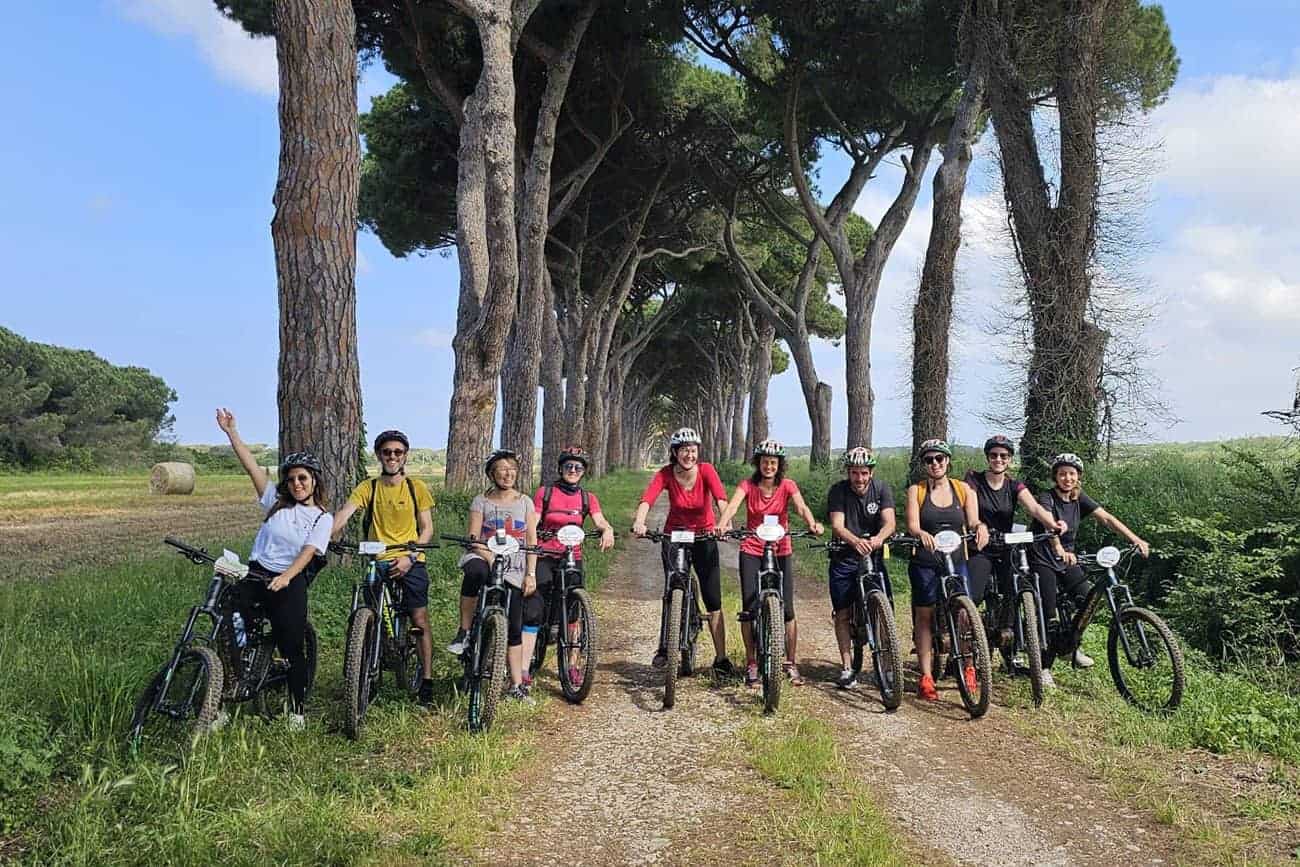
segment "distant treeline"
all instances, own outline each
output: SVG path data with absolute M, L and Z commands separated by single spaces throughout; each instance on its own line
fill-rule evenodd
M 75 350 L 29 341 L 0 326 L 0 465 L 25 469 L 50 468 L 85 469 L 145 462 L 156 447 L 156 438 L 170 430 L 173 420 L 169 406 L 178 396 L 162 379 L 142 368 L 115 366 L 87 350 Z

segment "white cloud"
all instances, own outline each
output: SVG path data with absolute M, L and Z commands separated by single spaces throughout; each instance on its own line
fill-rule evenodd
M 425 347 L 435 349 L 447 349 L 451 348 L 454 335 L 451 331 L 435 327 L 429 327 L 416 332 L 412 339 L 418 344 Z
M 278 74 L 274 40 L 267 38 L 251 38 L 238 24 L 222 15 L 210 0 L 117 0 L 124 14 L 160 33 L 193 41 L 206 62 L 223 78 L 241 87 L 262 94 L 273 96 L 278 93 Z

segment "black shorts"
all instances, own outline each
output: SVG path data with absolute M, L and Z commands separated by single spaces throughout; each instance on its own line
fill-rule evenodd
M 742 552 L 739 556 L 739 567 L 742 596 L 742 616 L 747 620 L 757 602 L 759 589 L 758 576 L 762 560 L 761 556 Z M 782 575 L 781 586 L 785 623 L 795 620 L 793 556 L 777 556 L 777 565 Z
M 697 541 L 688 548 L 688 565 L 693 568 L 698 578 L 705 608 L 708 613 L 713 613 L 721 610 L 722 606 L 720 574 L 720 561 L 716 541 Z M 662 544 L 661 553 L 665 576 L 665 600 L 667 597 L 667 576 L 673 567 L 673 543 L 666 539 Z
M 967 561 L 968 573 L 968 585 L 971 598 L 977 605 L 984 600 L 995 579 L 998 587 L 1007 588 L 1011 587 L 1011 561 L 1008 555 L 993 556 L 980 551 L 971 554 Z
M 428 594 L 430 581 L 426 566 L 423 562 L 416 561 L 408 571 L 402 577 L 404 605 L 408 612 L 426 608 L 428 603 Z M 392 561 L 383 561 L 375 564 L 381 576 L 385 578 Z
M 507 596 L 506 605 L 508 624 L 508 645 L 513 647 L 521 645 L 524 607 L 524 598 L 521 589 L 506 584 Z M 491 576 L 491 567 L 484 559 L 475 556 L 467 558 L 462 566 L 463 576 L 461 591 L 462 597 L 476 597 L 483 585 Z
M 833 611 L 841 611 L 851 607 L 858 598 L 858 574 L 861 563 L 858 559 L 847 558 L 830 561 L 828 570 L 829 590 Z M 889 587 L 887 571 L 882 558 L 876 552 L 870 556 L 876 557 L 876 568 L 882 575 L 885 587 Z

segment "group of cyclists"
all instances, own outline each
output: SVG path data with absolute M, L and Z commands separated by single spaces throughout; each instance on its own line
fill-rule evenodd
M 905 491 L 905 527 L 919 545 L 908 566 L 921 700 L 937 700 L 929 629 L 945 562 L 936 555 L 935 536 L 947 529 L 970 535 L 970 544 L 953 553 L 953 563 L 977 605 L 993 581 L 1004 580 L 1012 568 L 1009 558 L 989 549 L 990 531 L 1010 532 L 1018 505 L 1032 521 L 1035 532 L 1052 534 L 1030 551 L 1049 619 L 1061 592 L 1081 601 L 1089 586 L 1073 550 L 1079 522 L 1090 516 L 1124 537 L 1145 557 L 1148 544 L 1080 490 L 1084 464 L 1075 454 L 1059 454 L 1051 464 L 1053 487 L 1036 497 L 1007 471 L 1016 450 L 1009 438 L 994 435 L 984 445 L 987 468 L 951 476 L 952 449 L 940 439 L 926 440 L 918 452 L 923 477 Z M 355 513 L 362 512 L 362 539 L 394 545 L 432 541 L 434 498 L 426 483 L 405 473 L 410 441 L 400 430 L 386 430 L 373 440 L 380 475 L 360 482 L 333 516 L 325 510 L 321 462 L 307 450 L 283 458 L 274 487 L 239 436 L 232 412 L 220 408 L 216 419 L 253 483 L 265 514 L 250 554 L 249 572 L 262 580 L 246 603 L 264 606 L 277 648 L 289 665 L 289 722 L 303 727 L 307 679 L 303 648 L 308 586 L 334 539 L 342 534 Z M 602 551 L 614 546 L 614 532 L 595 495 L 581 486 L 589 461 L 582 447 L 568 446 L 559 455 L 556 478 L 529 495 L 518 489 L 521 456 L 505 448 L 491 452 L 483 466 L 490 486 L 470 503 L 467 536 L 485 542 L 500 531 L 524 543 L 504 567 L 507 592 L 509 698 L 529 702 L 529 665 L 554 569 L 565 547 L 552 539 L 539 543 L 539 532 L 593 521 Z M 715 653 L 712 670 L 723 676 L 736 673 L 727 653 L 717 536 L 728 532 L 743 510 L 748 530 L 773 521 L 787 528 L 791 509 L 815 536 L 825 532 L 787 471 L 787 454 L 781 443 L 768 438 L 753 448 L 752 474 L 737 485 L 730 498 L 715 468 L 700 458 L 701 438 L 686 426 L 669 438 L 669 463 L 653 474 L 636 510 L 631 532 L 644 538 L 649 510 L 666 491 L 669 500 L 664 530 L 690 530 L 701 537 L 689 549 Z M 896 502 L 889 485 L 873 474 L 878 460 L 868 447 L 850 447 L 841 458 L 845 476 L 827 491 L 830 532 L 841 543 L 831 555 L 827 582 L 842 666 L 836 685 L 847 690 L 858 685 L 851 655 L 849 615 L 859 589 L 855 576 L 866 557 L 883 573 L 886 547 L 897 528 Z M 381 555 L 378 567 L 386 577 L 400 577 L 412 624 L 419 629 L 422 681 L 416 699 L 425 706 L 432 702 L 432 649 L 427 608 L 429 577 L 422 552 L 397 549 Z M 459 628 L 447 651 L 463 654 L 480 590 L 496 557 L 485 543 L 461 556 Z M 804 683 L 798 667 L 793 549 L 787 534 L 776 548 L 786 624 L 784 674 L 793 686 Z M 749 611 L 756 597 L 763 542 L 752 535 L 743 541 L 738 558 L 743 611 Z M 667 580 L 673 545 L 664 539 L 665 592 L 655 667 L 667 666 Z M 743 681 L 753 689 L 759 682 L 754 636 L 742 625 L 746 658 Z M 1052 656 L 1044 653 L 1043 682 L 1050 687 Z M 1076 650 L 1071 663 L 1087 668 L 1093 661 Z M 971 683 L 976 673 L 969 666 L 962 675 Z

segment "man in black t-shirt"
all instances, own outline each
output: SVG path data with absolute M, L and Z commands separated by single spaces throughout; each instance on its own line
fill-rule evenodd
M 889 485 L 872 477 L 876 459 L 869 449 L 858 447 L 846 451 L 842 461 L 848 477 L 832 486 L 826 498 L 832 535 L 849 546 L 848 550 L 833 554 L 829 568 L 829 589 L 833 609 L 836 635 L 842 662 L 842 670 L 836 686 L 846 689 L 856 686 L 856 674 L 853 670 L 850 624 L 851 609 L 858 593 L 857 577 L 862 558 L 875 556 L 878 569 L 885 570 L 881 554 L 885 542 L 894 532 L 896 524 L 894 500 Z

